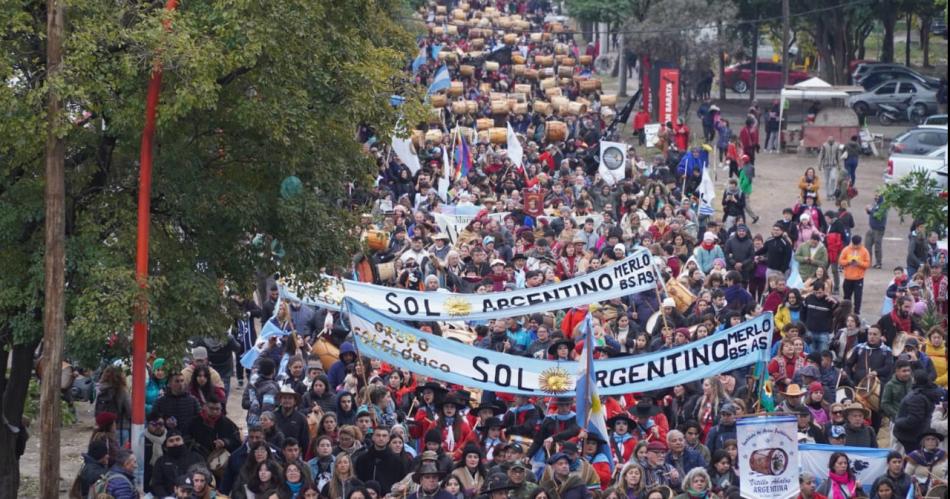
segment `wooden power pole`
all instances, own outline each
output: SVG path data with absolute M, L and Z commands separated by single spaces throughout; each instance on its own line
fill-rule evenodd
M 59 497 L 60 475 L 61 379 L 65 321 L 64 315 L 65 229 L 65 186 L 64 169 L 65 141 L 59 134 L 62 123 L 62 102 L 58 88 L 63 56 L 64 20 L 64 7 L 59 0 L 47 0 L 47 82 L 49 89 L 47 100 L 47 133 L 45 153 L 45 240 L 44 271 L 45 275 L 43 319 L 44 335 L 43 339 L 40 414 L 41 424 L 40 497 L 44 499 L 55 499 Z
M 782 0 L 783 35 L 782 36 L 782 52 L 781 56 L 782 66 L 782 89 L 788 84 L 789 66 L 788 55 L 790 51 L 790 11 L 789 0 Z

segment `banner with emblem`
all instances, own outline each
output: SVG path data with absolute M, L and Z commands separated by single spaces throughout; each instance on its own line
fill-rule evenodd
M 394 320 L 366 305 L 346 298 L 345 306 L 354 339 L 361 355 L 368 356 L 424 376 L 472 388 L 516 394 L 574 396 L 579 369 L 578 363 L 534 359 L 476 347 L 421 331 Z M 631 357 L 600 359 L 594 363 L 594 378 L 599 395 L 609 395 L 650 391 L 694 381 L 761 361 L 769 350 L 772 327 L 772 314 L 766 313 L 734 327 L 672 349 Z
M 800 444 L 799 448 L 801 459 L 801 472 L 811 472 L 816 478 L 816 484 L 820 486 L 821 482 L 827 479 L 828 473 L 828 465 L 831 455 L 836 452 L 841 452 L 847 454 L 850 462 L 850 467 L 857 479 L 862 485 L 865 493 L 870 494 L 872 485 L 877 477 L 883 476 L 887 470 L 887 456 L 890 449 L 869 448 L 820 444 Z
M 333 279 L 325 289 L 311 296 L 299 298 L 284 286 L 280 288 L 281 297 L 292 302 L 301 302 L 307 305 L 339 310 L 344 296 L 363 303 L 371 304 L 387 316 L 402 320 L 454 321 L 500 318 L 576 307 L 654 289 L 658 279 L 649 250 L 640 250 L 615 264 L 569 280 L 539 287 L 484 294 L 469 294 L 414 291 L 347 280 Z
M 753 499 L 787 499 L 799 495 L 799 457 L 797 435 L 797 418 L 792 416 L 743 417 L 737 421 L 738 463 L 741 497 Z

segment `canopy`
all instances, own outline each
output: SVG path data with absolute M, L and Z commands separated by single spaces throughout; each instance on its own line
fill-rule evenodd
M 796 84 L 787 86 L 781 90 L 780 115 L 780 124 L 784 118 L 784 114 L 786 102 L 791 100 L 802 101 L 811 100 L 813 101 L 839 99 L 846 100 L 850 94 L 864 91 L 862 87 L 858 86 L 834 86 L 817 77 L 813 77 Z

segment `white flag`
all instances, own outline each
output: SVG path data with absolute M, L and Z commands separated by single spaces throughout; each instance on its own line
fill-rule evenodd
M 627 154 L 627 145 L 622 143 L 601 141 L 599 146 L 600 148 L 600 159 L 599 174 L 608 185 L 612 185 L 625 178 L 626 174 Z
M 524 150 L 510 123 L 507 123 L 507 153 L 512 162 L 516 166 L 522 166 L 523 162 Z
M 392 147 L 393 151 L 397 156 L 409 169 L 412 173 L 414 175 L 420 170 L 421 166 L 417 155 L 412 151 L 411 140 L 407 139 L 402 139 L 397 137 L 393 137 L 392 142 Z
M 699 214 L 709 216 L 715 213 L 712 203 L 716 196 L 715 191 L 715 185 L 711 178 L 710 178 L 708 165 L 704 165 L 703 170 L 701 183 L 698 189 L 699 194 L 701 199 L 699 205 Z
M 736 425 L 738 446 L 739 482 L 742 497 L 753 499 L 789 499 L 799 495 L 799 458 L 797 434 L 797 421 L 795 416 L 777 416 L 775 417 L 749 417 L 740 419 Z

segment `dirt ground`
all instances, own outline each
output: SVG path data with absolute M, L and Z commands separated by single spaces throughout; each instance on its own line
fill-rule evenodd
M 816 165 L 816 156 L 803 154 L 763 154 L 759 156 L 752 198 L 753 209 L 761 218 L 758 224 L 750 226 L 753 233 L 760 233 L 767 237 L 771 223 L 780 218 L 782 209 L 793 204 L 798 196 L 797 181 L 806 168 Z M 910 221 L 902 221 L 892 212 L 889 217 L 884 242 L 884 264 L 881 270 L 870 269 L 866 275 L 862 316 L 869 321 L 875 322 L 883 300 L 884 292 L 891 278 L 891 268 L 904 265 Z M 67 490 L 82 464 L 81 453 L 85 451 L 93 425 L 92 407 L 88 404 L 77 404 L 78 422 L 62 430 L 61 496 L 66 497 Z M 865 235 L 868 219 L 863 210 L 872 200 L 875 190 L 882 185 L 882 175 L 886 166 L 886 157 L 862 157 L 857 171 L 859 196 L 852 203 L 856 223 L 855 234 Z M 40 438 L 34 434 L 28 443 L 27 450 L 20 463 L 22 478 L 19 497 L 30 498 L 37 496 L 40 447 Z M 730 101 L 725 103 L 718 103 L 731 123 L 741 123 L 740 118 L 747 106 L 747 101 Z M 228 406 L 230 414 L 243 414 L 240 405 L 241 390 L 234 388 L 230 397 Z M 872 131 L 893 138 L 908 127 L 900 126 L 891 128 L 872 127 Z M 695 105 L 690 114 L 689 124 L 694 133 L 701 133 L 701 127 L 696 118 Z M 718 192 L 722 192 L 726 182 L 726 174 L 719 172 L 717 183 Z M 234 421 L 243 427 L 243 418 L 239 417 Z

